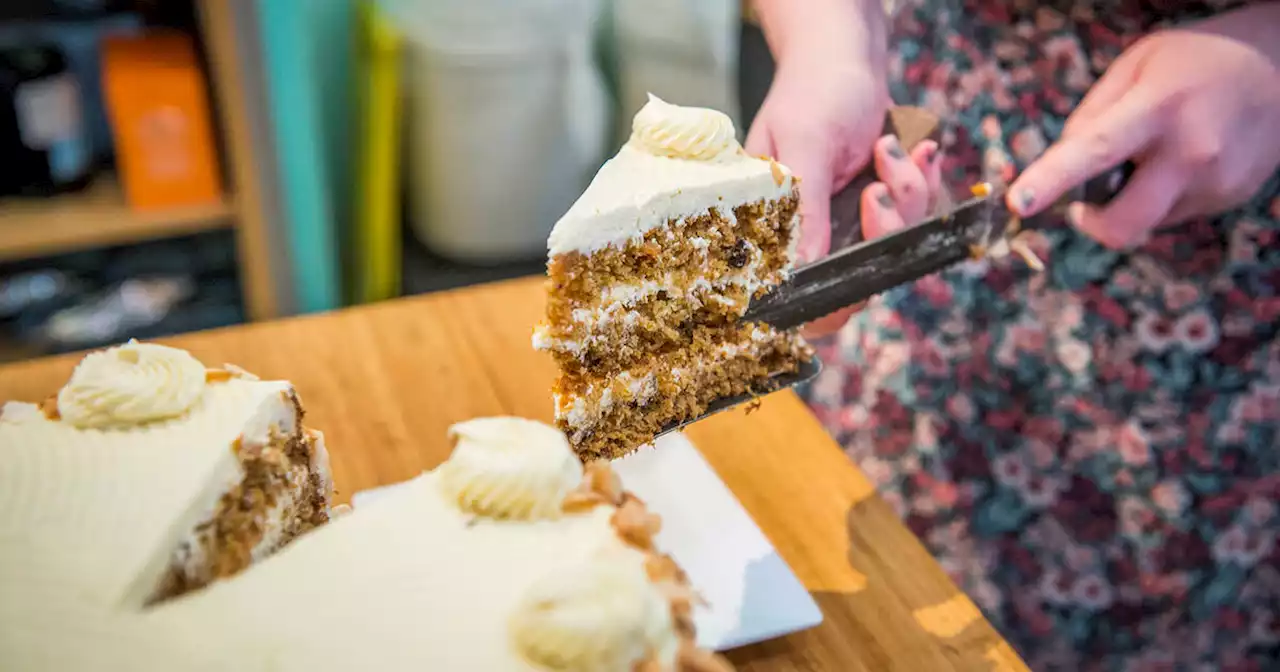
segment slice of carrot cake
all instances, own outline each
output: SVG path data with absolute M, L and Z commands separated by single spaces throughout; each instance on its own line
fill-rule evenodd
M 284 381 L 263 381 L 237 368 L 209 369 L 184 350 L 148 343 L 129 343 L 85 356 L 62 389 L 41 404 L 9 402 L 0 411 L 0 579 L 6 589 L 35 588 L 57 581 L 87 604 L 141 606 L 237 573 L 327 519 L 332 484 L 322 435 L 303 426 L 303 407 L 292 385 Z
M 741 149 L 730 117 L 714 110 L 676 106 L 652 97 L 634 118 L 631 139 L 601 169 L 582 196 L 556 224 L 549 239 L 547 316 L 534 332 L 534 347 L 551 352 L 561 369 L 555 387 L 557 422 L 584 458 L 617 458 L 651 441 L 664 425 L 699 415 L 714 398 L 748 392 L 773 375 L 793 370 L 812 353 L 797 334 L 737 321 L 752 300 L 782 281 L 793 266 L 799 233 L 798 193 L 790 170 L 772 160 L 750 157 Z

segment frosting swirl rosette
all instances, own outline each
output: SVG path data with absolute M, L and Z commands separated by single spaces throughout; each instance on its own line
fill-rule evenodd
M 528 660 L 542 667 L 559 672 L 593 672 L 603 670 L 632 670 L 639 663 L 655 657 L 661 662 L 674 660 L 681 643 L 673 622 L 670 603 L 650 581 L 642 565 L 633 558 L 613 558 L 601 557 L 577 567 L 565 567 L 531 585 L 510 618 L 509 629 L 518 651 Z
M 517 418 L 497 417 L 475 419 L 451 426 L 448 435 L 456 441 L 452 456 L 438 468 L 441 488 L 465 512 L 496 518 L 530 520 L 560 517 L 565 498 L 582 480 L 582 465 L 559 430 L 539 422 Z
M 58 414 L 62 420 L 80 428 L 110 428 L 128 426 L 182 415 L 198 401 L 206 385 L 206 368 L 187 351 L 157 344 L 131 342 L 87 355 L 77 366 L 68 382 L 57 394 Z
M 650 94 L 648 102 L 633 118 L 632 133 L 629 143 L 635 147 L 656 156 L 703 161 L 710 161 L 726 155 L 736 155 L 740 149 L 733 122 L 726 114 L 712 109 L 679 106 L 668 103 Z

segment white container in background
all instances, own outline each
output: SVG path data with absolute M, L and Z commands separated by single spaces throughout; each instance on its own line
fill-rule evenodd
M 612 28 L 617 65 L 618 92 L 620 112 L 614 128 L 614 138 L 619 144 L 628 138 L 632 116 L 644 105 L 650 92 L 670 103 L 716 109 L 727 113 L 738 127 L 740 141 L 745 140 L 746 129 L 741 128 L 737 83 L 741 18 L 741 0 L 612 0 Z
M 555 221 L 571 206 L 603 161 L 609 130 L 610 105 L 592 51 L 601 0 L 385 0 L 383 4 L 405 35 L 408 56 L 405 66 L 408 200 L 414 232 L 425 245 L 444 256 L 471 263 L 496 263 L 545 255 L 547 238 Z

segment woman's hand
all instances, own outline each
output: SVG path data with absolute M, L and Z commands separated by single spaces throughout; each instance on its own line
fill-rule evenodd
M 749 131 L 745 147 L 749 154 L 772 156 L 792 170 L 799 178 L 802 236 L 798 251 L 801 262 L 818 260 L 829 252 L 831 236 L 830 204 L 832 196 L 847 185 L 869 161 L 873 144 L 882 131 L 889 100 L 883 84 L 874 73 L 845 68 L 830 63 L 810 68 L 792 61 L 782 61 L 773 83 Z
M 1045 209 L 1070 189 L 1130 158 L 1139 166 L 1125 189 L 1103 208 L 1074 202 L 1068 209 L 1068 219 L 1081 230 L 1109 247 L 1126 248 L 1141 245 L 1155 228 L 1199 216 L 1219 213 L 1248 201 L 1280 165 L 1280 3 L 1268 3 L 1231 12 L 1193 25 L 1150 34 L 1122 54 L 1108 69 L 1069 118 L 1061 139 L 1022 173 L 1009 190 L 1009 207 L 1025 217 Z
M 880 0 L 756 0 L 755 8 L 778 65 L 771 88 L 748 133 L 745 149 L 751 154 L 772 156 L 788 167 L 800 178 L 802 232 L 798 252 L 801 262 L 817 260 L 829 252 L 831 236 L 830 203 L 833 194 L 845 187 L 870 159 L 872 145 L 881 131 L 890 101 L 886 81 L 885 18 Z M 821 321 L 827 331 L 844 323 L 851 310 Z M 806 334 L 821 335 L 811 327 Z

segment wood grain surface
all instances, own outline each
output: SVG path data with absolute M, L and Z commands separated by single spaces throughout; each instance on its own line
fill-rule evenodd
M 1025 666 L 903 525 L 792 392 L 771 394 L 756 412 L 729 411 L 690 427 L 688 434 L 823 608 L 825 622 L 811 630 L 731 651 L 728 655 L 741 670 L 885 671 L 976 670 L 1026 670 Z M 509 414 L 551 421 L 553 362 L 530 348 L 531 327 L 543 312 L 542 279 L 526 279 L 436 295 L 398 300 L 345 311 L 187 335 L 163 342 L 189 349 L 211 367 L 230 361 L 264 377 L 292 379 L 305 404 L 308 424 L 326 432 L 341 502 L 356 490 L 398 482 L 436 465 L 447 456 L 446 427 L 474 416 Z M 79 356 L 63 356 L 0 367 L 0 400 L 41 400 L 61 387 Z

